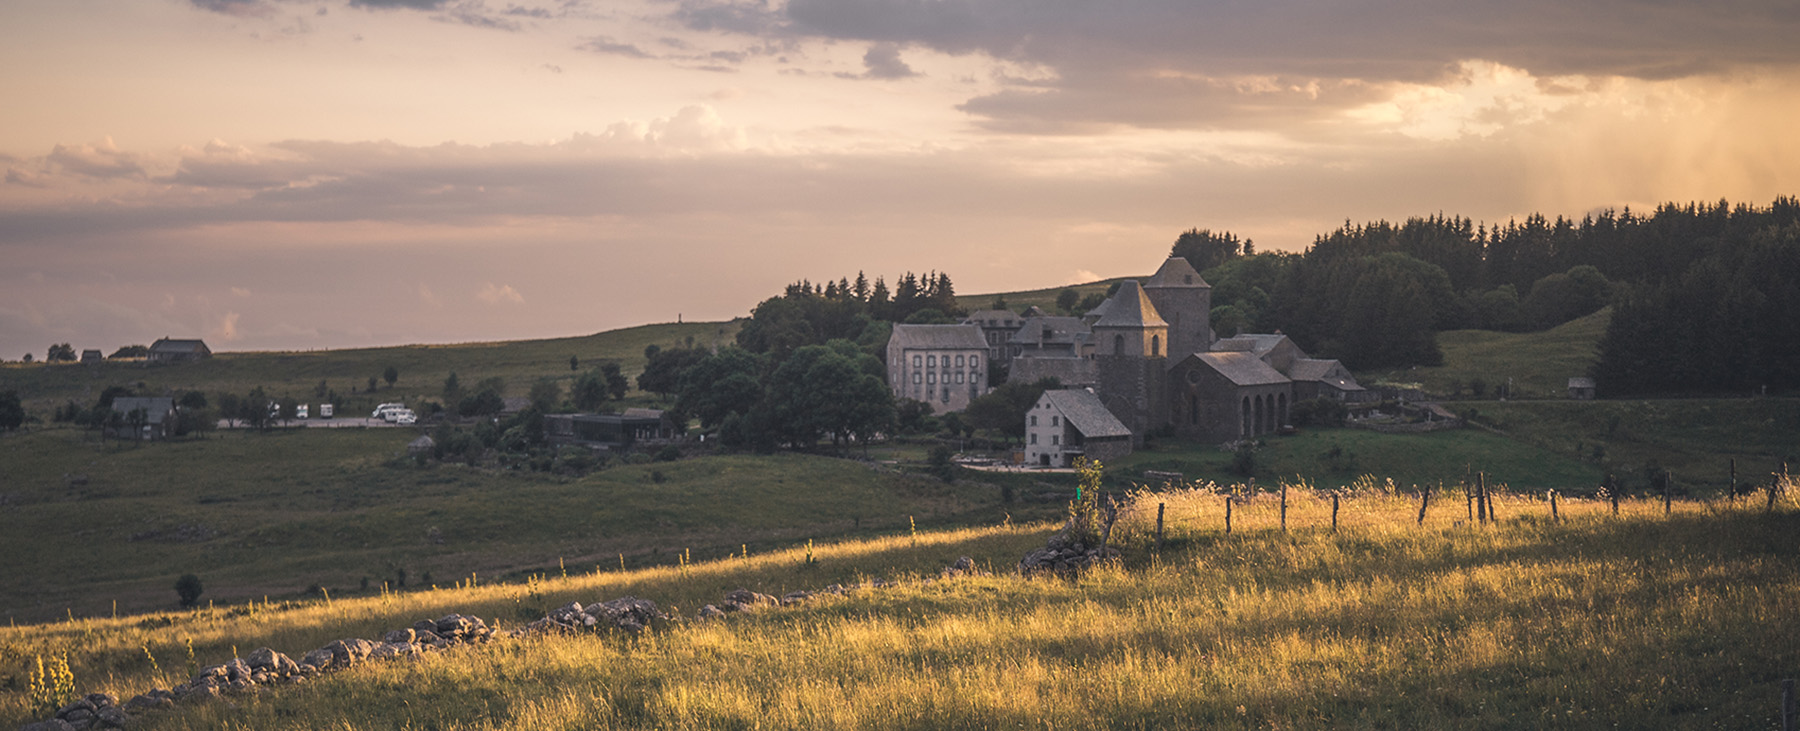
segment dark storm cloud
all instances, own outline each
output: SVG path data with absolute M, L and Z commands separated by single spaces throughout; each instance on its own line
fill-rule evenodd
M 792 0 L 779 12 L 765 3 L 688 0 L 672 16 L 691 29 L 785 38 L 798 37 L 883 43 L 957 55 L 979 53 L 1049 71 L 1046 79 L 968 101 L 964 108 L 999 128 L 1074 131 L 1120 125 L 1151 127 L 1230 127 L 1281 114 L 1322 114 L 1369 101 L 1379 85 L 1395 82 L 1432 83 L 1449 79 L 1464 60 L 1487 60 L 1526 70 L 1540 77 L 1577 74 L 1622 76 L 1655 80 L 1715 73 L 1748 66 L 1791 65 L 1800 61 L 1800 5 L 1785 0 L 1665 1 L 1622 0 L 1423 4 L 1410 0 L 1203 2 L 1183 0 Z M 1242 77 L 1265 77 L 1266 84 L 1243 85 Z M 1327 91 L 1312 97 L 1315 81 Z

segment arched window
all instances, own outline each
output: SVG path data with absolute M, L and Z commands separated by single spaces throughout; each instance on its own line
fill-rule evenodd
M 1242 426 L 1242 432 L 1241 436 L 1247 437 L 1252 435 L 1253 421 L 1253 410 L 1249 398 L 1245 397 L 1242 401 L 1242 410 L 1241 414 Z
M 1189 421 L 1190 425 L 1197 425 L 1199 421 L 1199 408 L 1197 396 L 1189 395 Z
M 1254 433 L 1259 434 L 1264 433 L 1266 429 L 1265 397 L 1258 395 L 1254 400 Z
M 1160 336 L 1156 335 L 1153 335 L 1151 341 L 1151 356 L 1160 356 Z
M 1288 400 L 1286 393 L 1277 395 L 1277 421 L 1276 426 L 1284 426 L 1290 423 Z
M 1123 355 L 1125 347 L 1125 340 L 1122 334 L 1115 335 L 1114 342 L 1114 346 L 1113 355 Z

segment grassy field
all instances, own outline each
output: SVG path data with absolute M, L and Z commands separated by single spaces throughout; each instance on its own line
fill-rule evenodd
M 1600 467 L 1568 456 L 1560 455 L 1493 433 L 1469 429 L 1413 434 L 1386 434 L 1354 429 L 1309 429 L 1291 437 L 1266 437 L 1256 452 L 1256 478 L 1262 485 L 1301 478 L 1319 488 L 1347 487 L 1365 474 L 1392 480 L 1401 486 L 1454 484 L 1474 472 L 1487 472 L 1490 482 L 1506 483 L 1521 490 L 1553 489 L 1589 493 L 1601 478 Z M 1224 484 L 1244 479 L 1232 471 L 1233 454 L 1213 445 L 1190 444 L 1176 440 L 1162 440 L 1151 447 L 1107 464 L 1120 479 L 1140 479 L 1144 470 L 1181 472 L 1190 480 L 1200 479 Z
M 0 556 L 5 556 L 6 580 L 0 587 L 0 614 L 21 620 L 109 613 L 115 599 L 121 612 L 171 607 L 175 577 L 192 571 L 205 579 L 208 598 L 292 597 L 315 583 L 341 594 L 398 580 L 403 568 L 416 586 L 431 578 L 442 583 L 473 572 L 497 579 L 557 564 L 618 566 L 620 552 L 631 565 L 669 562 L 683 548 L 701 557 L 835 536 L 906 530 L 909 516 L 924 526 L 999 522 L 1006 517 L 995 488 L 972 483 L 952 485 L 851 460 L 793 454 L 706 457 L 675 462 L 614 466 L 579 478 L 448 464 L 418 467 L 402 456 L 413 431 L 398 429 L 306 429 L 268 433 L 225 432 L 206 439 L 133 446 L 98 442 L 82 431 L 56 429 L 0 437 Z
M 1015 312 L 1020 312 L 1031 306 L 1037 306 L 1050 315 L 1062 315 L 1056 304 L 1056 298 L 1065 289 L 1074 289 L 1082 299 L 1094 293 L 1104 295 L 1111 284 L 1135 277 L 1120 277 L 1082 284 L 1014 292 L 967 295 L 957 297 L 958 306 L 970 312 L 990 308 L 996 298 L 1003 298 L 1010 309 Z M 1077 311 L 1076 316 L 1083 314 Z
M 1731 462 L 1736 460 L 1739 480 L 1766 483 L 1784 460 L 1800 469 L 1800 399 L 1762 398 L 1754 399 L 1670 399 L 1664 400 L 1475 402 L 1454 404 L 1461 411 L 1475 410 L 1477 421 L 1499 430 L 1523 446 L 1538 449 L 1550 459 L 1577 458 L 1611 472 L 1635 490 L 1649 489 L 1643 471 L 1652 466 L 1670 470 L 1676 477 L 1678 490 L 1720 491 L 1728 487 Z
M 1445 361 L 1443 366 L 1359 373 L 1357 378 L 1366 385 L 1382 381 L 1419 383 L 1429 395 L 1452 398 L 1473 398 L 1497 396 L 1495 389 L 1511 380 L 1513 399 L 1567 399 L 1567 379 L 1586 375 L 1597 358 L 1599 342 L 1611 320 L 1611 308 L 1607 308 L 1539 333 L 1514 333 L 1480 330 L 1444 331 L 1437 336 Z M 1472 394 L 1469 386 L 1474 380 L 1484 383 L 1485 395 Z
M 631 595 L 654 599 L 691 617 L 695 607 L 739 586 L 770 593 L 888 576 L 898 585 L 712 622 L 689 621 L 642 639 L 607 636 L 538 637 L 354 669 L 308 683 L 145 717 L 144 729 L 941 728 L 1775 728 L 1780 681 L 1800 671 L 1800 639 L 1780 628 L 1800 613 L 1800 506 L 1787 499 L 1771 515 L 1750 507 L 1678 501 L 1672 516 L 1650 501 L 1627 501 L 1617 518 L 1600 502 L 1565 500 L 1557 523 L 1539 498 L 1502 494 L 1496 526 L 1461 524 L 1461 505 L 1435 510 L 1417 526 L 1415 500 L 1362 490 L 1345 498 L 1339 531 L 1329 531 L 1328 500 L 1306 489 L 1290 494 L 1290 531 L 1277 529 L 1277 500 L 1266 492 L 1240 504 L 1232 535 L 1219 527 L 1220 494 L 1196 490 L 1148 496 L 1121 519 L 1126 562 L 1073 580 L 1024 579 L 1008 574 L 946 580 L 930 577 L 959 554 L 1001 570 L 1046 536 L 1047 525 L 972 528 L 818 545 L 812 565 L 798 548 L 669 568 L 549 577 L 535 586 L 483 586 L 347 600 L 227 607 L 125 620 L 94 618 L 0 630 L 0 654 L 9 673 L 45 653 L 68 652 L 78 690 L 130 694 L 183 679 L 187 639 L 200 666 L 264 645 L 295 654 L 343 636 L 365 636 L 451 611 L 473 612 L 515 627 L 545 607 Z M 0 696 L 0 726 L 26 721 L 18 675 Z M 1168 505 L 1168 544 L 1158 553 L 1149 540 L 1154 501 Z
M 507 383 L 507 395 L 522 396 L 540 376 L 569 381 L 579 372 L 569 369 L 570 356 L 576 357 L 583 370 L 607 361 L 617 362 L 631 379 L 644 368 L 644 347 L 654 344 L 667 347 L 692 341 L 698 346 L 734 342 L 737 324 L 716 322 L 648 325 L 577 337 L 539 340 L 296 352 L 225 352 L 198 363 L 154 366 L 139 362 L 105 362 L 94 364 L 0 364 L 0 391 L 17 390 L 30 410 L 44 415 L 68 399 L 90 406 L 106 386 L 123 385 L 148 393 L 189 390 L 243 394 L 260 385 L 273 397 L 291 396 L 305 402 L 318 403 L 313 391 L 321 381 L 338 394 L 341 414 L 366 414 L 376 403 L 395 400 L 412 404 L 439 397 L 448 374 L 454 370 L 466 389 L 483 378 L 500 377 Z M 394 366 L 400 375 L 392 389 L 382 380 L 374 393 L 366 391 L 369 377 L 380 378 L 387 367 Z M 628 399 L 636 404 L 652 398 L 633 390 Z

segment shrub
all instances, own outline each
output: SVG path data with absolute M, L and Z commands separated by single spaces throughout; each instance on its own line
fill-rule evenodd
M 181 606 L 190 608 L 196 605 L 199 598 L 203 592 L 203 586 L 201 580 L 197 575 L 189 573 L 180 576 L 174 584 L 174 588 L 178 595 Z
M 683 456 L 678 446 L 671 444 L 665 446 L 656 453 L 654 457 L 655 461 L 664 462 L 670 462 L 678 460 Z

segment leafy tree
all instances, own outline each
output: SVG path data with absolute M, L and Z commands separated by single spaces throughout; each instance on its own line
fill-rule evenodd
M 451 371 L 448 375 L 444 383 L 442 393 L 444 400 L 446 404 L 454 404 L 459 402 L 463 395 L 463 390 L 457 375 L 455 371 Z
M 838 447 L 854 439 L 865 440 L 876 432 L 891 428 L 894 421 L 894 408 L 891 392 L 877 375 L 869 371 L 879 369 L 879 362 L 848 341 L 838 340 L 823 346 L 806 346 L 796 350 L 770 377 L 767 392 L 768 409 L 778 431 L 790 443 L 803 447 L 814 446 L 822 436 L 828 438 Z M 873 368 L 865 360 L 875 363 Z
M 923 308 L 914 312 L 903 320 L 907 324 L 955 324 L 954 320 L 941 311 L 935 308 Z
M 0 392 L 0 430 L 9 431 L 16 430 L 22 426 L 25 420 L 25 414 L 19 394 L 14 390 Z
M 174 588 L 177 593 L 182 607 L 191 608 L 197 605 L 198 598 L 203 594 L 203 586 L 200 578 L 196 574 L 189 573 L 181 575 L 174 584 Z
M 1058 309 L 1065 313 L 1071 313 L 1079 303 L 1080 299 L 1080 295 L 1075 289 L 1069 288 L 1064 288 L 1057 296 L 1055 302 Z
M 328 385 L 326 379 L 321 379 L 314 389 L 313 394 L 316 399 L 326 399 L 329 391 Z
M 490 416 L 504 411 L 504 380 L 498 377 L 490 377 L 479 381 L 473 392 L 457 402 L 457 412 L 463 416 Z M 489 442 L 488 446 L 493 446 L 493 442 Z
M 579 371 L 579 358 L 575 355 L 571 355 L 569 359 L 570 371 Z
M 148 356 L 149 351 L 148 346 L 138 344 L 121 346 L 107 358 L 112 359 L 137 358 L 144 358 Z
M 763 398 L 763 388 L 760 377 L 764 362 L 761 356 L 742 348 L 723 348 L 716 353 L 709 355 L 681 373 L 678 390 L 677 408 L 700 419 L 702 427 L 709 428 L 720 425 L 728 414 L 749 415 Z
M 577 411 L 590 412 L 596 411 L 606 402 L 608 391 L 605 377 L 596 369 L 591 369 L 576 377 L 570 388 L 570 398 Z
M 1239 240 L 1235 235 L 1228 232 L 1220 232 L 1216 234 L 1209 230 L 1191 229 L 1180 234 L 1172 247 L 1170 256 L 1185 258 L 1196 271 L 1204 272 L 1241 255 L 1248 242 Z
M 34 355 L 28 352 L 23 356 L 22 361 L 24 363 L 29 364 L 34 362 Z
M 964 413 L 965 422 L 973 428 L 993 430 L 1013 438 L 1024 439 L 1027 412 L 1034 406 L 1045 390 L 1061 389 L 1061 382 L 1055 378 L 1044 378 L 1031 383 L 1009 382 L 973 400 Z
M 396 367 L 392 365 L 388 365 L 385 369 L 382 376 L 389 388 L 393 387 L 397 381 L 399 373 Z
M 645 348 L 646 366 L 637 378 L 637 386 L 640 391 L 655 393 L 665 398 L 678 391 L 681 373 L 708 355 L 704 349 L 677 347 L 665 349 L 652 345 Z
M 63 362 L 73 362 L 77 360 L 77 355 L 71 344 L 67 343 L 55 344 L 49 347 L 45 361 L 50 363 Z
M 377 376 L 370 376 L 367 380 L 367 390 L 370 392 L 376 391 L 378 380 Z
M 556 408 L 562 398 L 562 385 L 555 380 L 547 377 L 541 377 L 533 383 L 528 393 L 528 398 L 534 408 L 541 412 L 549 412 Z
M 1093 293 L 1084 297 L 1075 309 L 1077 314 L 1084 314 L 1098 307 L 1103 304 L 1108 295 L 1097 293 Z
M 615 400 L 623 399 L 629 390 L 629 381 L 623 374 L 620 366 L 615 362 L 608 362 L 601 365 L 600 371 L 605 383 L 608 394 Z
M 218 394 L 219 411 L 222 417 L 229 420 L 234 427 L 242 420 L 243 416 L 241 399 L 235 394 L 226 392 Z

